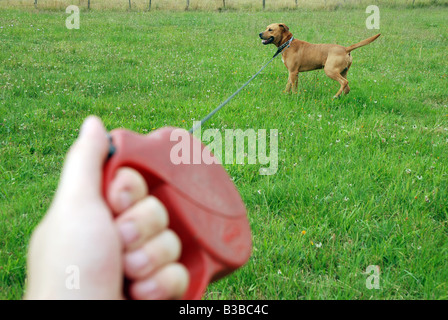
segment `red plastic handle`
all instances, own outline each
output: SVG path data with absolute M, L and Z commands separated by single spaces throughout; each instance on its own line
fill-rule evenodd
M 222 166 L 217 163 L 208 164 L 198 161 L 198 156 L 205 154 L 209 157 L 214 157 L 201 142 L 184 130 L 173 128 L 163 128 L 144 136 L 125 130 L 113 130 L 111 134 L 115 152 L 105 165 L 103 179 L 103 196 L 119 167 L 130 167 L 138 171 L 144 178 L 147 184 L 149 194 L 156 196 L 166 207 L 169 213 L 170 227 L 180 237 L 182 244 L 182 253 L 179 262 L 184 264 L 190 273 L 190 285 L 183 299 L 200 299 L 209 283 L 226 275 L 243 265 L 249 259 L 252 245 L 250 229 L 246 214 L 246 209 L 236 188 Z M 179 150 L 190 153 L 187 163 L 174 164 L 172 157 L 177 155 L 172 151 Z M 179 134 L 172 136 L 176 130 L 181 130 L 180 141 Z

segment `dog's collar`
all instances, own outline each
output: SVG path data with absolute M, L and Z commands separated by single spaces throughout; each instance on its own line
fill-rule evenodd
M 284 50 L 284 49 L 289 47 L 291 43 L 294 38 L 295 37 L 291 37 L 290 40 L 289 40 L 279 47 L 277 51 L 273 57 L 273 58 L 275 57 Z

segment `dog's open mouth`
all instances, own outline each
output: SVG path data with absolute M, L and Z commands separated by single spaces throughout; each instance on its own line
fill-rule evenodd
M 272 36 L 266 40 L 262 40 L 262 44 L 265 45 L 272 43 L 274 41 L 274 37 Z

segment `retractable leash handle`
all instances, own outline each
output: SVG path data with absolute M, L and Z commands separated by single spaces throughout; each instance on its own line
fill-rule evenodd
M 148 187 L 148 193 L 158 198 L 167 208 L 169 216 L 169 227 L 180 236 L 182 244 L 182 253 L 179 262 L 185 265 L 190 275 L 190 284 L 182 300 L 201 299 L 208 284 L 230 273 L 245 264 L 250 257 L 252 244 L 250 229 L 245 206 L 238 191 L 225 170 L 219 163 L 205 164 L 203 159 L 215 159 L 209 150 L 197 139 L 183 129 L 167 127 L 156 130 L 147 135 L 140 135 L 127 130 L 120 129 L 111 131 L 114 153 L 105 164 L 103 179 L 103 195 L 114 177 L 117 170 L 122 167 L 130 167 L 138 171 L 144 178 Z M 173 164 L 173 158 L 180 155 L 184 161 L 179 164 Z

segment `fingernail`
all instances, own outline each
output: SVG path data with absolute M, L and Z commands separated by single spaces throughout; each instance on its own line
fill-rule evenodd
M 90 127 L 91 127 L 96 120 L 94 117 L 90 116 L 84 120 L 84 121 L 80 129 L 79 134 L 80 137 L 86 134 L 86 132 L 88 132 Z
M 146 266 L 149 263 L 149 259 L 146 253 L 141 249 L 126 255 L 125 259 L 126 267 L 127 271 L 131 273 L 135 273 Z
M 120 205 L 122 210 L 124 210 L 131 206 L 132 202 L 132 197 L 129 191 L 121 191 L 119 195 L 119 199 Z
M 122 240 L 125 245 L 128 245 L 135 241 L 139 238 L 139 233 L 137 228 L 134 222 L 130 221 L 128 221 L 119 225 L 119 230 L 121 237 Z
M 150 300 L 163 299 L 165 295 L 163 291 L 157 283 L 157 282 L 153 280 L 149 280 L 140 284 L 138 290 L 141 296 L 142 296 L 146 299 Z

